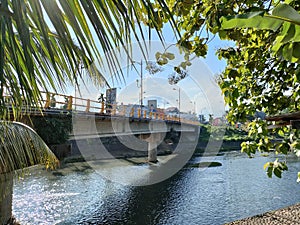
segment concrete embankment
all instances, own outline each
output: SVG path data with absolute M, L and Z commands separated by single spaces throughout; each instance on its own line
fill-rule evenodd
M 225 224 L 228 225 L 278 225 L 300 225 L 300 203 L 298 203 L 298 204 L 284 208 L 273 211 L 267 212 L 263 214 L 259 215 L 232 222 L 228 223 Z

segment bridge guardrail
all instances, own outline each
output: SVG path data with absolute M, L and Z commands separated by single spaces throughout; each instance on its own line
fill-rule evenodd
M 107 104 L 104 102 L 79 97 L 75 97 L 71 95 L 66 95 L 52 92 L 48 92 L 42 91 L 42 99 L 41 105 L 46 109 L 53 109 L 72 110 L 76 110 L 88 113 L 99 113 L 105 115 L 119 116 L 135 118 L 148 119 L 162 120 L 167 121 L 171 121 L 184 123 L 197 125 L 200 123 L 197 121 L 189 120 L 175 116 L 168 115 L 164 113 L 146 110 L 142 110 L 141 108 L 137 108 L 132 105 L 114 104 Z

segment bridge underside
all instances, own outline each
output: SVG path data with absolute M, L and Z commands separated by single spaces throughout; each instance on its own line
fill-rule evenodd
M 176 147 L 182 133 L 189 133 L 193 140 L 197 142 L 199 131 L 199 126 L 187 124 L 183 124 L 176 122 L 171 122 L 156 120 L 140 120 L 128 118 L 120 118 L 116 117 L 102 118 L 83 116 L 73 117 L 73 132 L 70 139 L 76 147 L 76 151 L 81 153 L 85 158 L 92 159 L 98 159 L 118 157 L 140 156 L 144 156 L 148 155 L 148 161 L 153 162 L 157 162 L 157 154 L 163 154 L 172 153 Z
M 142 118 L 123 117 L 90 113 L 67 113 L 47 112 L 42 115 L 38 113 L 29 115 L 30 117 L 37 116 L 56 117 L 72 119 L 73 130 L 71 132 L 69 141 L 72 146 L 70 150 L 71 155 L 81 155 L 88 160 L 92 160 L 112 158 L 148 156 L 150 162 L 157 162 L 157 154 L 170 154 L 177 149 L 178 143 L 184 136 L 187 142 L 196 143 L 198 139 L 199 131 L 199 126 L 190 124 L 181 123 L 177 121 L 157 120 Z
M 128 146 L 127 141 L 133 138 L 129 136 L 116 136 L 112 137 L 107 137 L 87 139 L 75 140 L 70 141 L 72 145 L 72 155 L 81 155 L 87 160 L 109 159 L 114 158 L 119 158 L 142 157 L 147 157 L 149 153 L 148 146 L 149 144 L 146 142 L 141 143 L 141 142 L 137 140 L 133 142 Z M 162 155 L 171 154 L 177 146 L 178 141 L 180 137 L 169 139 L 167 138 L 162 142 L 156 146 L 157 151 L 157 155 Z M 135 145 L 136 147 L 134 148 L 130 145 Z M 153 155 L 152 159 L 156 157 Z M 156 161 L 155 159 L 149 161 Z M 136 137 L 137 139 L 140 137 Z

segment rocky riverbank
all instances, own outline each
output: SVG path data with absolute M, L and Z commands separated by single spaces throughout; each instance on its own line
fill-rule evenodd
M 258 215 L 240 220 L 228 223 L 225 224 L 227 225 L 246 225 L 250 224 L 257 225 L 257 224 L 264 225 L 293 225 L 300 224 L 300 203 L 298 204 L 281 209 L 264 213 L 265 214 Z

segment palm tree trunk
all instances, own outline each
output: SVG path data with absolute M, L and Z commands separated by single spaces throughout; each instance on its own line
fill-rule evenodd
M 7 223 L 12 217 L 12 202 L 13 182 L 13 177 L 12 173 L 8 173 L 4 174 L 0 174 L 0 225 L 7 224 Z

